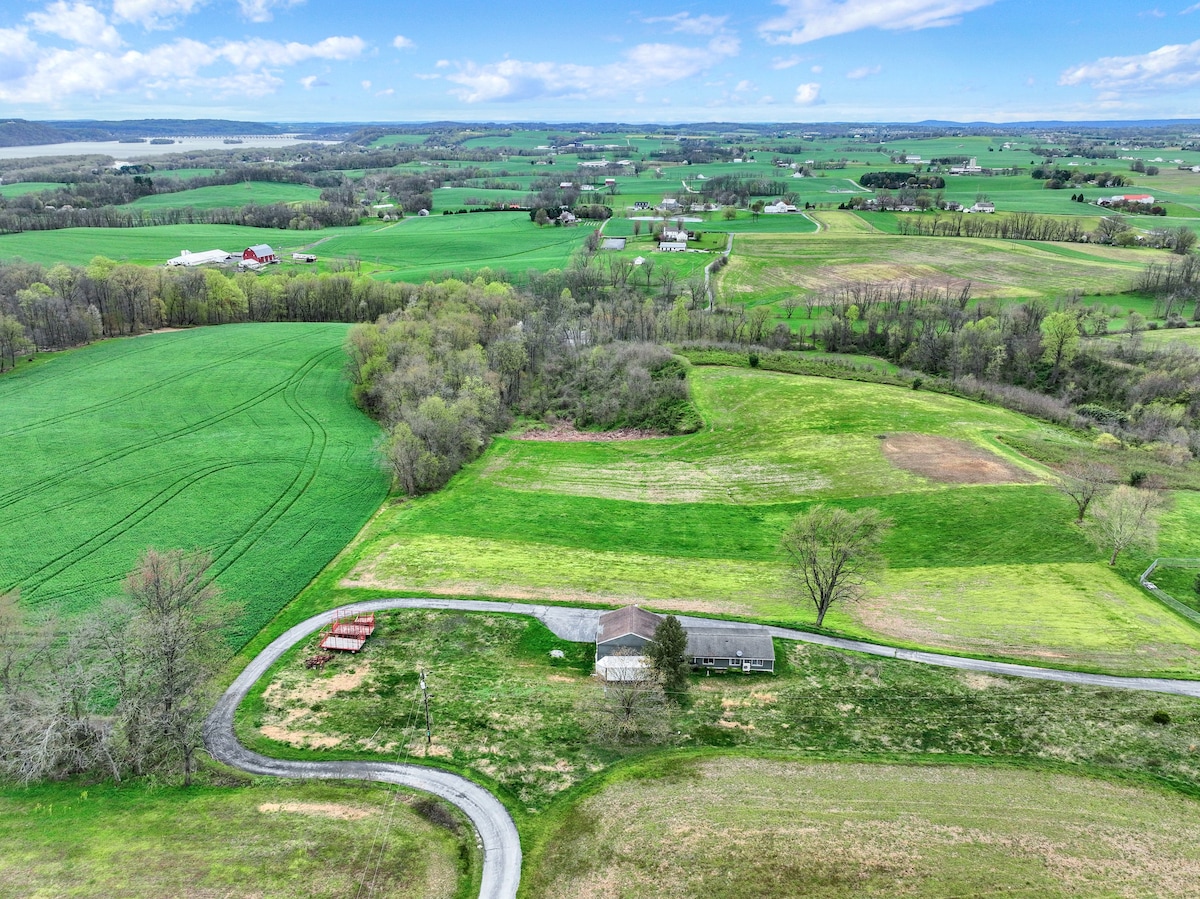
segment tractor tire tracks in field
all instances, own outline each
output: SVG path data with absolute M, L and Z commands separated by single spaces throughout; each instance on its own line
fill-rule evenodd
M 256 682 L 291 648 L 325 626 L 330 619 L 327 611 L 291 627 L 254 658 L 221 697 L 205 723 L 205 743 L 213 759 L 254 774 L 300 779 L 334 779 L 385 782 L 429 792 L 459 807 L 473 823 L 484 854 L 480 899 L 513 899 L 519 886 L 522 852 L 515 824 L 504 806 L 491 793 L 464 777 L 429 766 L 387 762 L 345 761 L 298 761 L 268 758 L 240 745 L 234 731 L 234 713 Z M 983 673 L 1054 681 L 1077 685 L 1165 693 L 1200 698 L 1200 681 L 1093 674 L 916 651 L 779 627 L 768 628 L 774 637 L 900 660 Z M 345 615 L 401 609 L 444 609 L 471 612 L 518 614 L 537 618 L 558 637 L 575 642 L 594 641 L 600 610 L 496 601 L 417 598 L 398 598 L 367 601 L 338 608 Z M 755 627 L 747 623 L 679 616 L 684 624 Z

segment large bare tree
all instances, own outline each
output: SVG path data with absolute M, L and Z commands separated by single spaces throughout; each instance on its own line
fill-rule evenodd
M 1163 500 L 1157 491 L 1121 485 L 1106 496 L 1095 502 L 1092 508 L 1092 534 L 1098 545 L 1105 549 L 1112 549 L 1108 565 L 1115 566 L 1119 553 L 1132 546 L 1138 546 L 1152 552 L 1156 545 L 1159 513 L 1163 506 Z
M 816 625 L 820 627 L 828 610 L 835 604 L 859 598 L 868 582 L 874 579 L 885 562 L 878 549 L 891 526 L 891 521 L 871 507 L 854 511 L 818 504 L 795 518 L 783 535 L 781 543 L 803 597 L 812 603 L 817 614 Z
M 1083 461 L 1072 461 L 1064 468 L 1058 484 L 1059 491 L 1073 500 L 1078 510 L 1077 523 L 1082 524 L 1091 503 L 1110 489 L 1117 478 L 1117 473 L 1113 467 L 1102 463 Z

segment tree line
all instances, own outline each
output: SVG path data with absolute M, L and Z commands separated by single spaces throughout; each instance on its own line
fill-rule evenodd
M 208 578 L 209 557 L 148 549 L 123 584 L 123 595 L 68 623 L 19 607 L 16 594 L 0 595 L 0 778 L 24 783 L 86 774 L 115 780 L 151 774 L 179 775 L 185 785 L 190 784 L 203 740 L 203 721 L 215 697 L 214 682 L 218 663 L 228 654 L 222 628 L 236 613 Z

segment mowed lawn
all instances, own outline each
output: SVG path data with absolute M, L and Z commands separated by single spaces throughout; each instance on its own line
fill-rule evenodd
M 354 257 L 362 261 L 365 271 L 379 270 L 381 277 L 396 280 L 423 281 L 435 275 L 486 268 L 504 269 L 518 276 L 531 269 L 566 268 L 572 254 L 583 244 L 592 229 L 586 225 L 575 227 L 536 226 L 525 211 L 448 215 L 434 215 L 375 226 L 369 225 L 323 242 L 319 251 L 325 256 Z
M 904 645 L 1092 669 L 1200 676 L 1200 632 L 1106 567 L 1099 552 L 1072 522 L 1072 504 L 1053 489 L 1050 473 L 1004 448 L 995 437 L 1050 429 L 1014 413 L 959 399 L 901 388 L 732 368 L 694 367 L 692 390 L 709 426 L 693 436 L 635 441 L 552 443 L 503 438 L 437 495 L 385 509 L 336 570 L 342 588 L 545 599 L 564 602 L 635 603 L 662 609 L 812 624 L 812 609 L 799 604 L 778 546 L 787 521 L 816 501 L 879 509 L 895 523 L 883 547 L 889 567 L 867 601 L 831 612 L 826 624 L 843 633 Z M 960 451 L 994 463 L 996 476 L 957 484 L 939 483 L 883 450 L 887 434 L 946 438 L 937 464 L 955 465 Z
M 1200 872 L 1194 845 L 1200 836 L 1195 799 L 1080 777 L 1018 769 L 817 763 L 731 756 L 647 764 L 590 795 L 568 813 L 531 862 L 525 885 L 529 897 L 568 899 L 608 894 L 620 883 L 620 895 L 733 899 L 750 894 L 777 897 L 953 897 L 997 894 L 1048 897 L 1124 897 L 1193 895 Z
M 252 896 L 268 899 L 303 896 L 319 899 L 341 899 L 362 889 L 365 872 L 382 896 L 453 898 L 472 874 L 461 869 L 459 841 L 444 829 L 427 822 L 411 807 L 418 797 L 377 786 L 337 783 L 299 784 L 267 779 L 261 783 L 236 787 L 194 786 L 186 789 L 155 784 L 108 785 L 52 784 L 0 789 L 0 840 L 6 848 L 0 859 L 1 894 L 14 897 L 117 896 L 129 898 Z M 386 828 L 386 841 L 377 838 Z
M 237 628 L 242 641 L 256 632 L 328 562 L 366 521 L 386 493 L 386 483 L 374 463 L 373 443 L 378 428 L 351 404 L 342 374 L 345 324 L 249 324 L 200 329 L 105 342 L 58 357 L 47 364 L 0 378 L 0 433 L 5 463 L 0 469 L 0 591 L 18 589 L 26 606 L 79 611 L 120 592 L 121 581 L 145 547 L 199 549 L 213 554 L 218 585 L 247 609 Z

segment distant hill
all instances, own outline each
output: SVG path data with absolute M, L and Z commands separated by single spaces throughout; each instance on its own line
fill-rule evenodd
M 129 139 L 180 136 L 227 136 L 251 134 L 274 134 L 291 133 L 298 130 L 313 131 L 322 126 L 297 126 L 278 123 L 244 122 L 215 119 L 151 119 L 120 121 L 82 120 L 34 122 L 19 119 L 0 122 L 0 147 L 26 146 L 83 141 L 107 141 Z

